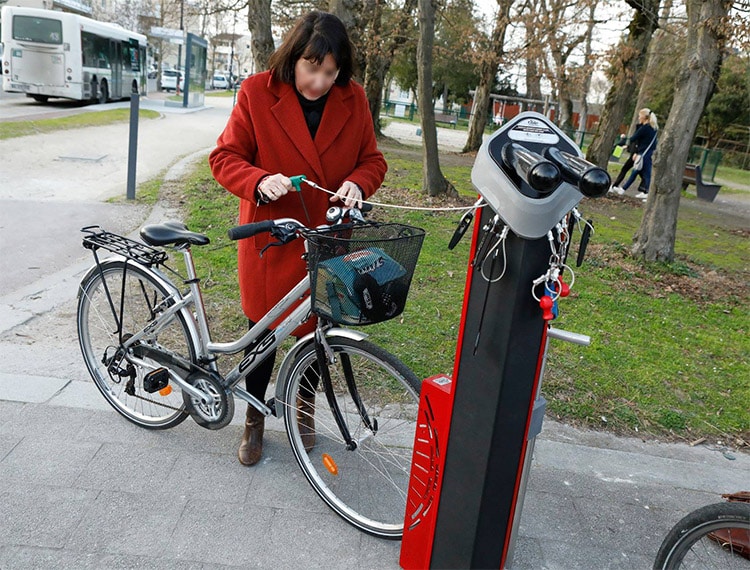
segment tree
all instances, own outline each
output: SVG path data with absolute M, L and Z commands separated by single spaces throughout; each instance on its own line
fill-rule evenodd
M 423 142 L 423 185 L 428 195 L 433 196 L 445 194 L 457 197 L 457 191 L 450 182 L 446 180 L 440 169 L 432 92 L 432 53 L 434 42 L 435 16 L 435 6 L 431 0 L 418 0 L 420 37 L 417 48 L 418 97 L 421 121 Z
M 436 26 L 435 45 L 433 53 L 433 76 L 434 86 L 433 93 L 436 99 L 442 94 L 446 109 L 453 103 L 467 103 L 470 98 L 470 90 L 476 86 L 479 78 L 473 55 L 477 47 L 477 31 L 481 21 L 473 15 L 473 0 L 449 0 L 447 5 L 440 12 Z
M 723 63 L 716 91 L 712 98 L 700 123 L 701 131 L 706 137 L 706 146 L 711 147 L 721 138 L 727 138 L 724 134 L 732 124 L 736 124 L 750 126 L 750 58 L 737 55 L 731 55 Z
M 251 44 L 255 71 L 258 72 L 268 69 L 268 61 L 275 48 L 273 38 L 271 24 L 271 0 L 248 0 L 248 28 L 251 32 L 252 38 Z
M 728 28 L 726 24 L 731 2 L 727 0 L 687 0 L 688 33 L 687 46 L 676 78 L 674 101 L 665 127 L 660 137 L 654 161 L 654 177 L 641 224 L 635 236 L 632 251 L 633 255 L 649 261 L 671 262 L 674 257 L 674 248 L 683 169 L 701 116 L 712 95 L 719 76 Z
M 647 61 L 641 82 L 628 133 L 630 135 L 634 132 L 638 122 L 638 114 L 640 109 L 647 107 L 656 112 L 658 117 L 663 117 L 671 106 L 675 71 L 675 67 L 672 62 L 677 59 L 682 51 L 677 51 L 683 44 L 681 35 L 682 27 L 669 26 L 669 20 L 673 0 L 664 0 L 661 10 L 658 27 L 654 33 L 647 52 Z M 657 95 L 665 96 L 669 101 L 659 101 L 655 99 Z
M 504 53 L 504 45 L 510 10 L 513 0 L 497 0 L 498 10 L 495 17 L 491 35 L 486 50 L 481 55 L 479 66 L 480 79 L 474 97 L 473 113 L 471 118 L 467 140 L 462 152 L 477 151 L 481 146 L 485 127 L 487 123 L 490 98 L 490 92 L 496 82 L 497 75 Z
M 408 42 L 411 36 L 412 20 L 413 13 L 416 8 L 417 0 L 405 0 L 402 10 L 394 10 L 389 16 L 384 13 L 384 0 L 375 0 L 375 7 L 372 11 L 369 26 L 368 40 L 365 44 L 366 58 L 366 68 L 364 80 L 364 86 L 367 96 L 377 136 L 381 136 L 380 110 L 382 105 L 382 94 L 386 76 L 394 59 L 395 54 Z M 392 31 L 386 34 L 382 33 L 384 27 Z
M 627 109 L 631 104 L 636 87 L 638 74 L 642 66 L 653 33 L 657 23 L 659 0 L 626 0 L 635 11 L 628 29 L 628 35 L 619 44 L 612 55 L 609 76 L 611 84 L 600 118 L 599 127 L 587 152 L 587 159 L 601 167 L 606 168 L 615 141 Z

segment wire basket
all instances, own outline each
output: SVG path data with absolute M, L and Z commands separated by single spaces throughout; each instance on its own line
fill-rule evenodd
M 389 224 L 356 225 L 344 230 L 331 229 L 307 234 L 308 246 L 308 263 L 311 280 L 312 311 L 321 317 L 336 323 L 346 325 L 364 325 L 378 323 L 395 317 L 403 312 L 410 285 L 422 245 L 425 233 L 423 229 L 395 223 Z

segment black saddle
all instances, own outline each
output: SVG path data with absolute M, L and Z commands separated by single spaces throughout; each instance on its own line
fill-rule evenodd
M 168 245 L 183 246 L 188 244 L 200 246 L 209 244 L 210 240 L 206 235 L 190 231 L 183 223 L 174 221 L 163 222 L 163 223 L 144 226 L 140 231 L 140 237 L 146 243 L 153 246 L 161 246 Z

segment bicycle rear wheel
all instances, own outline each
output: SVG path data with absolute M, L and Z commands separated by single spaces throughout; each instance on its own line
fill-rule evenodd
M 397 539 L 402 536 L 406 501 L 419 400 L 420 383 L 411 371 L 395 357 L 369 342 L 335 337 L 327 339 L 336 356 L 336 363 L 329 366 L 333 390 L 344 420 L 356 445 L 355 450 L 348 449 L 327 400 L 318 369 L 314 343 L 310 342 L 296 357 L 286 379 L 284 418 L 287 432 L 293 452 L 305 476 L 320 497 L 338 514 L 348 522 L 363 531 L 379 537 Z M 345 380 L 345 371 L 349 368 L 371 427 L 359 411 Z
M 101 273 L 96 267 L 84 278 L 79 289 L 77 320 L 79 342 L 85 362 L 95 384 L 111 406 L 131 422 L 148 429 L 168 429 L 188 418 L 180 389 L 147 392 L 143 385 L 145 375 L 160 367 L 166 367 L 186 376 L 186 371 L 178 371 L 174 364 L 181 361 L 184 366 L 196 360 L 190 332 L 182 314 L 178 313 L 163 327 L 154 328 L 139 341 L 125 350 L 121 343 L 144 329 L 166 305 L 165 300 L 170 295 L 165 287 L 148 271 L 129 263 L 125 272 L 125 261 L 109 260 L 101 263 Z M 121 320 L 122 326 L 118 333 L 118 324 Z
M 729 502 L 708 505 L 690 513 L 676 524 L 663 541 L 656 558 L 654 570 L 696 569 L 707 570 L 716 569 L 728 570 L 733 569 L 750 570 L 750 553 L 747 546 L 750 539 L 750 504 Z

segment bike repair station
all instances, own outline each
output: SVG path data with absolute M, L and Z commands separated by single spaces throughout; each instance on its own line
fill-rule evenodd
M 481 196 L 474 230 L 453 375 L 432 377 L 423 381 L 407 502 L 400 564 L 404 569 L 433 568 L 512 568 L 514 539 L 519 524 L 536 434 L 540 433 L 546 404 L 540 390 L 549 337 L 587 345 L 588 337 L 550 327 L 556 315 L 558 300 L 567 296 L 574 281 L 573 272 L 566 263 L 571 235 L 576 226 L 583 228 L 577 262 L 581 263 L 591 227 L 575 209 L 582 198 L 604 196 L 611 185 L 608 173 L 583 159 L 581 149 L 542 114 L 527 112 L 516 116 L 483 143 L 472 170 L 472 182 Z M 449 247 L 453 247 L 472 223 L 473 213 L 464 215 Z

